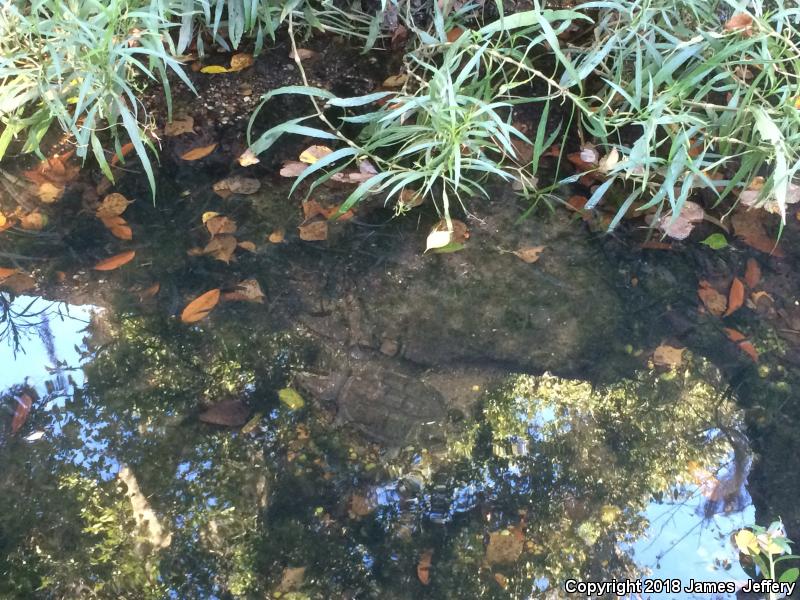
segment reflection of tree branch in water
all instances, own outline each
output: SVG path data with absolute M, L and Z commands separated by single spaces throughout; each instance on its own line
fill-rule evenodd
M 15 298 L 4 292 L 0 292 L 0 342 L 6 342 L 11 346 L 15 357 L 21 350 L 24 354 L 23 339 L 28 338 L 35 333 L 40 337 L 54 366 L 58 366 L 49 325 L 49 316 L 54 313 L 62 319 L 66 317 L 75 320 L 81 320 L 70 315 L 68 305 L 63 303 L 45 301 L 38 297 L 34 297 L 21 309 L 15 308 L 21 298 Z M 36 303 L 42 301 L 47 303 L 42 309 L 35 307 Z M 67 308 L 62 311 L 62 304 Z

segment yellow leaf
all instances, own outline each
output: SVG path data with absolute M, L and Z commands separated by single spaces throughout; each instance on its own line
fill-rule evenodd
M 211 65 L 201 68 L 200 71 L 201 73 L 212 74 L 216 74 L 232 72 L 228 68 L 218 65 Z
M 329 155 L 333 151 L 329 148 L 321 145 L 315 145 L 309 147 L 300 154 L 299 159 L 302 163 L 313 164 L 325 156 Z
M 235 72 L 240 71 L 253 65 L 254 61 L 254 56 L 244 53 L 237 53 L 232 56 L 230 66 L 229 72 Z
M 220 298 L 220 289 L 213 289 L 201 295 L 188 304 L 183 310 L 180 318 L 183 323 L 191 323 L 199 321 L 206 317 L 218 303 Z
M 238 161 L 241 166 L 245 167 L 253 165 L 259 163 L 260 161 L 251 149 L 247 149 L 243 154 L 239 156 Z
M 189 161 L 192 161 L 204 158 L 210 154 L 214 151 L 218 144 L 217 143 L 213 143 L 208 145 L 192 149 L 186 152 L 180 156 L 181 159 Z
M 285 233 L 283 229 L 277 229 L 270 233 L 268 237 L 268 241 L 274 244 L 278 244 L 284 241 Z
M 296 391 L 290 388 L 283 388 L 278 393 L 280 401 L 286 405 L 291 410 L 297 410 L 303 407 L 305 403 L 301 395 Z
M 42 202 L 47 203 L 52 203 L 58 200 L 64 192 L 64 188 L 56 185 L 50 182 L 44 182 L 37 187 L 37 195 Z
M 734 539 L 736 545 L 740 552 L 746 555 L 759 553 L 759 545 L 756 536 L 748 529 L 743 529 L 735 534 Z
M 131 261 L 135 256 L 136 252 L 133 250 L 121 253 L 99 262 L 95 265 L 94 269 L 100 271 L 108 271 L 113 270 Z
M 202 222 L 204 225 L 211 219 L 220 215 L 221 214 L 216 212 L 210 211 L 208 211 L 202 214 Z
M 408 74 L 399 74 L 389 77 L 383 82 L 382 86 L 388 88 L 397 88 L 401 87 L 405 84 L 408 79 Z

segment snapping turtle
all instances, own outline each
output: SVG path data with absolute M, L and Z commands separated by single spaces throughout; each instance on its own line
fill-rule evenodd
M 297 381 L 304 390 L 318 400 L 337 405 L 337 422 L 349 424 L 369 438 L 389 446 L 401 446 L 411 442 L 432 443 L 442 441 L 447 419 L 447 407 L 445 397 L 438 389 L 409 372 L 401 372 L 395 364 L 391 369 L 376 359 L 362 362 L 351 369 L 340 370 L 327 375 L 304 373 L 298 375 Z

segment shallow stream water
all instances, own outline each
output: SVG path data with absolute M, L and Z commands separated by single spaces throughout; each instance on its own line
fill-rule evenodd
M 626 254 L 617 240 L 592 236 L 563 211 L 515 223 L 521 211 L 513 194 L 500 190 L 467 221 L 471 234 L 464 250 L 450 254 L 423 253 L 424 237 L 436 217 L 430 209 L 399 219 L 378 208 L 331 227 L 327 242 L 298 240 L 299 207 L 278 181 L 266 181 L 258 195 L 221 200 L 209 191 L 213 175 L 192 172 L 163 183 L 155 206 L 134 186 L 127 195 L 142 198 L 125 213 L 135 230 L 135 242 L 112 241 L 92 219 L 76 219 L 58 239 L 16 241 L 21 253 L 42 256 L 40 293 L 15 297 L 9 313 L 24 330 L 19 349 L 0 347 L 3 410 L 0 443 L 0 596 L 11 598 L 564 598 L 564 581 L 680 579 L 745 583 L 748 578 L 728 538 L 742 526 L 783 516 L 789 531 L 797 531 L 794 477 L 772 484 L 783 467 L 769 440 L 752 438 L 782 419 L 791 425 L 791 374 L 776 364 L 760 371 L 725 348 L 718 328 L 697 316 L 696 255 Z M 200 216 L 211 210 L 237 220 L 237 239 L 256 243 L 229 263 L 186 252 L 209 241 Z M 190 300 L 211 289 L 231 290 L 250 278 L 266 293 L 262 303 L 226 299 L 195 325 L 177 318 Z M 92 263 L 129 247 L 136 249 L 136 260 L 108 274 L 91 270 Z M 653 351 L 664 342 L 687 348 L 676 366 L 653 365 Z M 734 598 L 655 589 L 642 598 Z M 534 265 L 521 261 L 510 251 L 540 244 L 545 250 Z M 265 237 L 281 227 L 286 240 L 270 244 Z M 748 491 L 748 478 L 757 477 L 760 488 Z

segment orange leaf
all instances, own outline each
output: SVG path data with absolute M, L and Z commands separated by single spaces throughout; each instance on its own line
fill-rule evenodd
M 216 215 L 212 217 L 204 220 L 207 229 L 212 236 L 220 234 L 231 234 L 236 232 L 237 228 L 236 222 L 225 216 L 220 215 Z
M 699 282 L 698 295 L 703 303 L 710 313 L 716 316 L 722 316 L 725 312 L 727 306 L 727 302 L 725 297 L 715 289 L 711 285 L 708 281 L 702 280 Z
M 254 58 L 252 55 L 244 53 L 236 53 L 231 58 L 229 71 L 232 72 L 240 71 L 253 65 L 254 63 Z
M 201 159 L 207 156 L 213 152 L 216 148 L 218 144 L 217 143 L 213 143 L 208 145 L 195 148 L 188 151 L 181 155 L 180 158 L 187 161 L 192 161 Z
M 447 32 L 446 37 L 447 41 L 452 43 L 458 39 L 462 34 L 464 30 L 459 27 L 454 27 Z
M 305 241 L 322 241 L 327 239 L 328 233 L 328 225 L 327 221 L 317 221 L 300 225 L 298 229 L 300 238 Z
M 47 223 L 47 217 L 43 214 L 37 211 L 26 215 L 20 219 L 20 224 L 23 229 L 38 231 L 42 230 Z
M 116 255 L 101 261 L 94 266 L 94 269 L 100 271 L 110 271 L 118 268 L 130 262 L 135 256 L 137 252 L 131 250 Z
M 180 318 L 183 323 L 193 323 L 201 320 L 207 316 L 219 302 L 220 296 L 220 289 L 216 288 L 206 292 L 189 303 L 183 310 Z
M 738 344 L 740 349 L 746 354 L 755 362 L 757 363 L 759 359 L 759 355 L 757 350 L 755 348 L 751 343 L 747 341 L 743 341 Z
M 741 342 L 746 339 L 746 336 L 737 330 L 730 328 L 725 327 L 723 330 L 728 339 L 735 343 Z
M 124 144 L 121 148 L 121 152 L 120 153 L 123 158 L 127 156 L 135 148 L 132 142 Z M 114 154 L 110 162 L 111 166 L 115 166 L 121 162 L 120 154 Z
M 274 244 L 282 243 L 285 237 L 285 233 L 283 229 L 275 229 L 268 237 L 268 241 Z
M 160 289 L 160 283 L 156 282 L 141 292 L 140 297 L 140 301 L 142 301 L 155 297 L 158 293 Z
M 128 241 L 133 239 L 132 230 L 128 225 L 116 225 L 118 226 L 111 227 L 110 231 L 113 236 L 119 239 Z
M 115 227 L 127 225 L 125 219 L 120 216 L 113 216 L 109 217 L 100 217 L 101 222 L 103 223 L 106 228 L 111 229 Z
M 20 397 L 16 399 L 16 405 L 11 427 L 12 433 L 17 433 L 24 424 L 30 412 L 33 400 L 27 393 L 22 393 Z
M 433 553 L 433 550 L 427 549 L 422 554 L 417 565 L 417 573 L 419 581 L 424 585 L 429 585 L 430 581 L 430 572 Z
M 749 32 L 752 28 L 753 18 L 749 15 L 745 13 L 736 13 L 725 23 L 724 28 L 727 31 L 744 31 Z
M 751 258 L 747 260 L 745 276 L 745 282 L 750 289 L 755 288 L 761 280 L 761 270 L 758 263 L 755 259 Z
M 1 281 L 18 273 L 20 270 L 13 268 L 8 268 L 0 267 L 0 281 Z
M 729 316 L 741 307 L 744 302 L 745 290 L 744 285 L 740 279 L 734 277 L 729 293 L 727 309 L 723 316 Z

